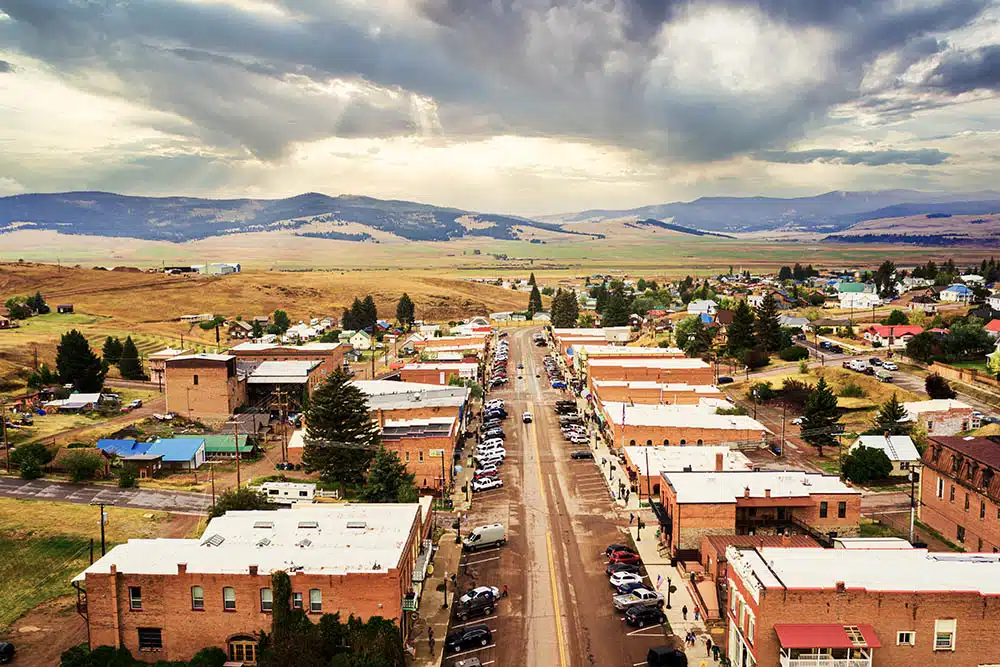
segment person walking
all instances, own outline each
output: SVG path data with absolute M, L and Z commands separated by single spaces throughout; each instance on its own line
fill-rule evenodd
M 706 637 L 706 657 L 711 657 L 712 653 L 713 642 L 710 637 Z
M 687 621 L 688 609 L 686 605 L 685 604 L 682 608 L 682 616 L 684 621 Z
M 504 584 L 502 589 L 501 598 L 505 598 L 508 597 L 508 585 Z
M 700 618 L 700 611 L 699 607 L 695 605 L 693 610 L 694 616 L 694 620 L 699 622 Z
M 430 626 L 428 626 L 428 638 L 430 650 L 432 654 L 434 653 L 435 643 L 433 628 Z
M 629 522 L 630 526 L 632 525 L 635 519 L 635 517 L 634 513 L 630 513 L 629 517 Z
M 717 644 L 713 644 L 712 649 L 713 659 L 717 662 L 719 661 L 720 657 L 720 652 L 721 652 L 719 647 Z

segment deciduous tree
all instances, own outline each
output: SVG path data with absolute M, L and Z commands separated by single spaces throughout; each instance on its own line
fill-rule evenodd
M 858 446 L 846 455 L 843 460 L 842 471 L 844 477 L 854 483 L 863 484 L 888 478 L 892 472 L 892 463 L 884 451 L 880 449 Z
M 261 491 L 248 487 L 241 487 L 234 489 L 228 489 L 222 492 L 217 498 L 215 504 L 209 508 L 209 518 L 215 518 L 223 515 L 228 511 L 273 510 L 278 507 L 270 502 L 266 494 Z
M 956 393 L 945 378 L 936 373 L 931 373 L 925 380 L 925 391 L 931 399 L 952 399 L 956 398 Z

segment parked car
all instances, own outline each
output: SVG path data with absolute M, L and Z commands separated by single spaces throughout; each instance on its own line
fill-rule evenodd
M 140 399 L 136 399 L 132 401 L 131 401 L 128 406 L 129 408 L 134 409 L 141 408 L 144 402 Z
M 476 646 L 486 647 L 492 643 L 492 635 L 489 627 L 484 624 L 475 624 L 453 632 L 446 635 L 445 645 L 446 651 L 454 653 Z
M 647 606 L 638 605 L 627 608 L 625 615 L 625 622 L 634 627 L 644 627 L 651 625 L 663 624 L 666 619 L 664 612 L 659 608 L 655 606 Z
M 589 450 L 574 450 L 570 455 L 571 460 L 585 460 L 594 458 L 593 452 Z
M 641 558 L 636 554 L 630 551 L 616 551 L 609 556 L 609 563 L 628 563 L 637 565 L 641 563 Z
M 507 543 L 507 538 L 504 525 L 499 523 L 474 527 L 467 536 L 463 540 L 463 549 L 467 551 L 473 551 L 481 549 L 501 546 Z
M 487 478 L 475 479 L 471 482 L 471 488 L 473 492 L 480 492 L 500 488 L 504 485 L 501 479 L 492 477 L 485 477 Z
M 500 592 L 497 587 L 489 586 L 479 586 L 469 590 L 459 598 L 459 602 L 464 604 L 474 599 L 480 598 L 497 599 L 499 598 Z
M 617 572 L 627 572 L 640 573 L 640 564 L 624 563 L 609 563 L 606 569 L 606 574 L 609 576 Z
M 629 582 L 615 587 L 616 594 L 621 595 L 630 593 L 640 588 L 643 588 L 647 585 L 641 581 L 636 581 L 632 582 Z
M 889 371 L 899 371 L 898 367 L 896 363 L 891 361 L 883 361 L 882 364 L 882 368 Z
M 609 577 L 609 582 L 611 586 L 616 587 L 629 583 L 640 583 L 643 581 L 643 577 L 635 573 L 625 572 L 616 572 Z
M 797 417 L 791 421 L 791 424 L 794 425 L 798 426 L 802 425 L 804 421 L 804 417 Z
M 664 597 L 662 593 L 641 588 L 628 594 L 613 596 L 612 603 L 616 610 L 623 611 L 635 606 L 647 606 L 658 607 L 664 605 Z
M 616 552 L 624 552 L 637 553 L 635 549 L 627 545 L 618 543 L 612 543 L 606 547 L 605 552 L 605 556 L 609 556 Z
M 717 384 L 720 385 L 726 384 L 733 383 L 734 381 L 732 377 L 724 376 L 720 376 L 717 381 Z
M 873 357 L 869 359 L 869 364 L 876 367 L 884 365 L 881 359 L 877 357 Z
M 484 463 L 479 463 L 476 468 L 474 474 L 477 476 L 486 476 L 490 473 L 498 473 L 499 469 L 498 464 L 492 463 L 488 464 Z
M 657 646 L 649 649 L 647 653 L 646 660 L 648 667 L 688 667 L 688 660 L 686 655 L 683 650 L 666 646 Z

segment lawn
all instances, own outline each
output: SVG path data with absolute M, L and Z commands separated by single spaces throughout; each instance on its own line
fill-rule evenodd
M 33 607 L 52 598 L 73 593 L 69 580 L 89 564 L 90 540 L 95 539 L 95 558 L 100 558 L 100 536 L 99 509 L 85 505 L 0 498 L 0 581 L 4 582 L 0 595 L 0 629 L 7 628 L 18 618 Z M 153 537 L 163 532 L 169 524 L 170 514 L 108 507 L 107 541 L 111 544 L 121 543 L 130 538 Z
M 860 525 L 860 537 L 900 537 L 900 535 L 889 526 L 887 526 L 870 519 L 862 519 Z

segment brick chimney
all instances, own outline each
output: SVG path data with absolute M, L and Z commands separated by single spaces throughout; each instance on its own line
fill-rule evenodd
M 250 565 L 249 568 L 249 574 L 252 576 L 256 576 L 258 573 L 258 566 L 256 565 Z
M 715 471 L 724 471 L 724 463 L 725 457 L 724 453 L 720 452 L 715 454 Z
M 744 491 L 744 497 L 746 498 L 750 498 L 750 488 L 751 487 L 747 486 Z
M 377 421 L 380 427 L 384 427 L 385 420 L 383 411 L 380 407 L 377 411 Z
M 792 540 L 790 535 L 786 534 L 781 534 L 781 546 L 784 548 L 790 548 L 792 545 Z
M 767 488 L 766 490 L 765 488 L 765 498 L 770 498 L 771 496 L 771 489 Z
M 177 566 L 177 573 L 178 575 L 182 575 L 186 574 L 187 570 L 187 563 L 178 563 Z
M 838 593 L 846 593 L 846 586 L 845 582 L 841 581 L 837 581 L 835 585 L 836 591 Z
M 112 563 L 109 569 L 109 573 L 112 577 L 113 576 L 117 574 L 117 568 L 116 564 Z

